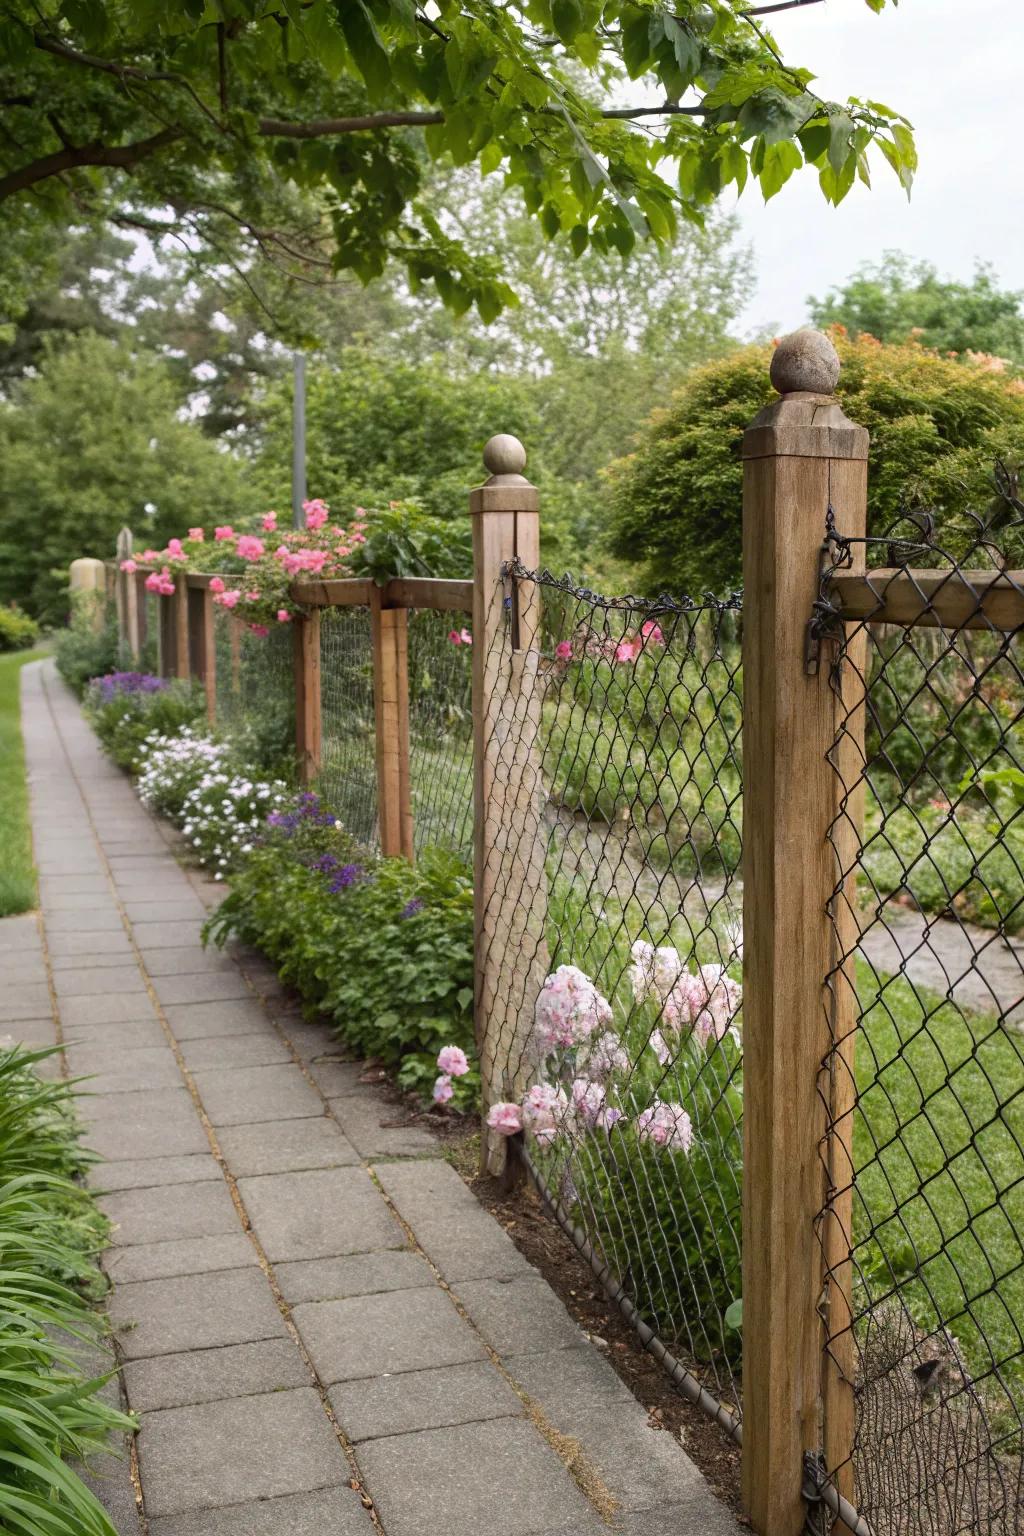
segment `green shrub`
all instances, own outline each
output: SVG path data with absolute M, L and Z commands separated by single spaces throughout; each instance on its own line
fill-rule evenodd
M 184 681 L 168 681 L 145 673 L 113 672 L 91 680 L 85 695 L 85 712 L 105 749 L 116 763 L 134 773 L 140 772 L 147 762 L 146 741 L 155 736 L 174 736 L 185 726 L 195 725 L 205 714 L 205 697 L 201 685 Z
M 648 590 L 699 595 L 709 589 L 725 592 L 741 582 L 741 445 L 743 432 L 760 409 L 777 398 L 769 382 L 770 349 L 756 345 L 694 371 L 665 408 L 653 414 L 633 454 L 611 466 L 613 496 L 611 543 L 614 553 L 641 565 Z M 1018 464 L 1024 451 L 1024 399 L 1019 380 L 909 344 L 883 346 L 869 338 L 852 341 L 836 339 L 843 365 L 836 393 L 850 419 L 871 431 L 868 504 L 870 530 L 881 534 L 907 506 L 938 507 L 945 535 L 962 545 L 972 537 L 962 522 L 968 507 L 984 512 L 992 500 L 992 467 L 996 457 Z M 838 527 L 843 528 L 843 507 L 836 507 Z
M 35 621 L 21 611 L 17 604 L 13 603 L 0 608 L 0 651 L 14 651 L 31 648 L 39 639 L 39 628 Z
M 0 1052 L 0 1529 L 32 1536 L 116 1536 L 114 1525 L 70 1465 L 109 1447 L 111 1433 L 131 1429 L 131 1422 L 98 1397 L 104 1380 L 85 1378 L 69 1339 L 95 1343 L 102 1325 L 85 1292 L 100 1293 L 104 1284 L 94 1261 L 107 1227 L 89 1195 L 75 1180 L 88 1161 L 79 1146 L 71 1109 L 71 1092 L 65 1084 L 42 1083 L 31 1070 L 47 1053 L 15 1050 Z
M 434 1080 L 436 1052 L 445 1044 L 472 1047 L 473 957 L 473 905 L 471 883 L 463 863 L 454 855 L 428 849 L 414 867 L 401 859 L 374 861 L 345 852 L 340 833 L 327 827 L 321 839 L 293 842 L 294 832 L 285 825 L 253 851 L 232 881 L 232 891 L 207 924 L 207 936 L 222 946 L 232 935 L 263 950 L 285 980 L 330 1021 L 339 1038 L 358 1052 L 393 1065 L 419 1056 L 418 1071 Z
M 80 697 L 91 679 L 114 671 L 118 664 L 118 640 L 116 622 L 114 615 L 104 618 L 101 598 L 95 594 L 84 594 L 74 598 L 69 626 L 58 633 L 56 645 L 56 662 L 59 673 L 72 690 Z

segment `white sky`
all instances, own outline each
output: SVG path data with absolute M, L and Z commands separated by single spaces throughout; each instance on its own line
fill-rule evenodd
M 837 210 L 824 203 L 814 172 L 798 172 L 767 206 L 756 186 L 749 186 L 737 204 L 744 238 L 753 244 L 758 285 L 741 319 L 742 328 L 787 331 L 807 321 L 805 299 L 841 282 L 861 263 L 892 247 L 933 262 L 943 275 L 969 279 L 979 258 L 992 263 L 1004 287 L 1024 289 L 1024 134 L 1021 111 L 1024 92 L 1024 0 L 905 0 L 876 16 L 862 0 L 831 0 L 767 19 L 787 61 L 814 71 L 819 94 L 839 101 L 850 95 L 881 101 L 907 115 L 915 129 L 920 165 L 910 203 L 879 153 L 872 155 L 872 191 L 857 183 Z

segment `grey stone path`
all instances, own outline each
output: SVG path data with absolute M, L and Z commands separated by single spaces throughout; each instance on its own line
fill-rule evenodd
M 116 1229 L 105 1263 L 114 1285 L 110 1308 L 125 1400 L 142 1425 L 131 1455 L 96 1483 L 123 1536 L 436 1536 L 594 1536 L 609 1529 L 638 1536 L 737 1536 L 738 1529 L 675 1440 L 648 1425 L 647 1415 L 423 1131 L 389 1123 L 387 1105 L 340 1056 L 326 1030 L 302 1022 L 259 957 L 205 952 L 198 931 L 213 890 L 177 864 L 166 831 L 140 806 L 126 778 L 104 758 L 72 699 L 45 662 L 23 669 L 23 711 L 42 913 L 0 924 L 0 1032 L 31 1042 L 63 1041 L 69 1072 L 93 1078 L 83 1108 L 90 1144 L 107 1160 L 93 1176 Z

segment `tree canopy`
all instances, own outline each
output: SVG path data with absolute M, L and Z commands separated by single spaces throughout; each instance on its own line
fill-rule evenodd
M 730 590 L 741 582 L 742 435 L 759 410 L 777 397 L 769 382 L 770 348 L 754 345 L 692 372 L 675 394 L 670 407 L 654 413 L 633 454 L 611 467 L 613 498 L 611 541 L 614 553 L 641 566 L 648 590 L 700 593 Z M 1018 468 L 1024 448 L 1024 380 L 971 362 L 948 359 L 917 344 L 881 344 L 872 338 L 854 341 L 835 336 L 843 367 L 836 392 L 849 418 L 871 431 L 868 483 L 869 532 L 883 534 L 901 513 L 921 507 L 938 510 L 946 542 L 954 543 L 970 508 L 983 514 L 992 501 L 993 468 L 997 457 Z
M 1024 293 L 1000 289 L 991 266 L 979 264 L 971 283 L 942 279 L 933 264 L 914 260 L 899 251 L 887 251 L 878 263 L 864 263 L 845 284 L 830 291 L 824 298 L 808 298 L 811 322 L 821 328 L 841 323 L 851 335 L 868 334 L 881 341 L 904 341 L 915 337 L 925 346 L 956 354 L 985 353 L 1024 366 Z
M 430 159 L 476 165 L 518 187 L 549 238 L 564 237 L 574 250 L 628 253 L 642 236 L 668 244 L 681 220 L 696 221 L 724 187 L 756 179 L 767 198 L 804 164 L 814 167 L 826 199 L 839 202 L 857 177 L 870 178 L 869 151 L 874 144 L 909 190 L 915 166 L 914 140 L 907 120 L 883 103 L 852 97 L 841 105 L 815 93 L 812 73 L 785 60 L 767 28 L 771 12 L 821 0 L 673 0 L 376 0 L 3 0 L 0 14 L 0 201 L 5 202 L 1 297 L 10 306 L 31 286 L 50 226 L 92 219 L 181 241 L 190 252 L 229 267 L 247 283 L 256 252 L 304 282 L 345 268 L 367 282 L 396 261 L 416 286 L 433 281 L 446 303 L 492 317 L 513 297 L 496 252 L 472 253 L 428 192 Z

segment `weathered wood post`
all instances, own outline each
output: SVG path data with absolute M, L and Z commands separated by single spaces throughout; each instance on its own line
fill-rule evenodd
M 411 861 L 414 857 L 411 798 L 408 669 L 408 616 L 405 608 L 384 608 L 381 588 L 374 587 L 370 605 L 376 733 L 376 760 L 378 817 L 381 852 L 386 857 L 404 856 Z
M 188 576 L 182 574 L 179 578 L 187 587 L 189 646 L 189 662 L 191 674 L 202 682 L 205 692 L 207 717 L 211 725 L 216 723 L 217 708 L 216 693 L 216 668 L 215 615 L 213 595 L 209 589 L 210 577 L 202 575 Z
M 117 605 L 119 649 L 137 665 L 140 653 L 138 601 L 138 587 L 135 574 L 121 570 L 123 563 L 131 558 L 133 549 L 133 536 L 129 527 L 125 526 L 119 532 L 116 543 L 117 569 L 116 601 Z
M 491 477 L 470 495 L 473 536 L 473 633 L 475 989 L 475 1030 L 482 1082 L 483 1115 L 482 1166 L 494 1176 L 506 1173 L 508 1143 L 486 1127 L 487 1112 L 494 1102 L 519 1100 L 532 1075 L 529 1048 L 537 994 L 547 969 L 545 929 L 547 906 L 543 822 L 545 800 L 538 751 L 542 691 L 537 644 L 541 613 L 536 583 L 503 580 L 503 567 L 516 558 L 531 572 L 539 567 L 539 496 L 523 475 L 527 454 L 518 439 L 503 433 L 486 443 L 483 461 Z
M 172 606 L 174 634 L 175 675 L 182 680 L 188 680 L 192 675 L 192 660 L 190 652 L 189 595 L 186 571 L 180 570 L 174 576 L 174 595 L 169 599 Z
M 321 683 L 321 615 L 318 606 L 299 611 L 293 619 L 294 675 L 296 744 L 299 780 L 304 784 L 310 784 L 320 772 L 322 752 Z
M 158 592 L 155 597 L 158 619 L 158 674 L 165 679 L 172 679 L 178 676 L 178 650 L 177 595 L 168 596 Z
M 815 671 L 805 663 L 807 628 L 819 584 L 819 558 L 830 505 L 841 531 L 857 537 L 865 530 L 868 433 L 848 420 L 833 395 L 840 359 L 826 336 L 805 329 L 781 340 L 770 373 L 782 399 L 763 410 L 745 434 L 743 524 L 744 614 L 744 916 L 743 1493 L 745 1507 L 758 1536 L 800 1536 L 806 1516 L 801 1493 L 804 1453 L 825 1450 L 830 1466 L 851 1465 L 853 1337 L 828 1356 L 823 1353 L 822 1307 L 838 1315 L 844 1304 L 835 1289 L 849 1283 L 849 1195 L 839 1196 L 824 1244 L 817 1225 L 837 1182 L 829 1162 L 840 1157 L 839 1181 L 851 1185 L 852 1041 L 857 1014 L 852 966 L 847 985 L 825 989 L 838 947 L 828 908 L 837 884 L 836 838 L 857 841 L 851 803 L 834 828 L 843 792 L 834 766 L 836 726 L 846 711 L 832 684 L 827 646 Z M 845 1041 L 842 1078 L 823 1089 L 821 1078 L 833 1035 Z M 843 948 L 853 949 L 856 919 L 852 881 Z M 830 1147 L 824 1144 L 828 1097 L 836 1130 Z M 841 688 L 853 687 L 848 663 Z M 856 743 L 848 740 L 841 750 L 856 754 Z
M 102 632 L 105 621 L 106 568 L 103 561 L 93 557 L 82 557 L 71 562 L 69 569 L 69 585 L 72 607 L 88 605 L 90 609 L 91 626 L 97 633 Z

